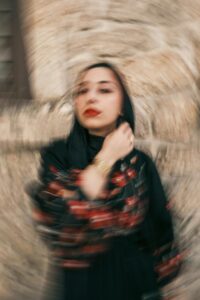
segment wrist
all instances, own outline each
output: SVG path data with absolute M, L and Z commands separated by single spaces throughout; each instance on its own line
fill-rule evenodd
M 108 156 L 101 153 L 99 153 L 99 154 L 95 156 L 92 163 L 103 176 L 107 176 L 110 172 L 114 164 L 114 160 L 110 158 L 108 158 Z
M 108 166 L 112 168 L 114 164 L 115 164 L 117 160 L 113 157 L 114 156 L 110 154 L 104 150 L 102 150 L 94 157 L 97 158 L 99 160 L 103 160 Z

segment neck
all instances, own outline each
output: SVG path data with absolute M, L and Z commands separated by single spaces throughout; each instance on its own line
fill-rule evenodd
M 108 128 L 91 129 L 88 130 L 89 134 L 97 136 L 105 137 L 114 130 L 115 130 L 116 126 L 116 124 L 114 124 L 114 125 Z

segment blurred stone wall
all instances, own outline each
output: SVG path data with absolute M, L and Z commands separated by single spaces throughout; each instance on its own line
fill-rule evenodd
M 199 86 L 200 64 L 200 4 L 199 0 L 190 1 L 186 0 L 128 0 L 121 1 L 104 0 L 100 1 L 84 0 L 28 0 L 21 0 L 22 25 L 28 60 L 29 78 L 34 97 L 31 103 L 18 107 L 3 107 L 0 113 L 0 170 L 1 174 L 0 195 L 1 222 L 0 231 L 0 266 L 1 274 L 0 299 L 7 300 L 38 299 L 40 290 L 45 283 L 45 277 L 48 267 L 48 253 L 32 227 L 29 200 L 24 192 L 24 184 L 37 177 L 38 160 L 40 147 L 54 138 L 63 137 L 69 133 L 72 117 L 72 112 L 70 92 L 74 78 L 79 70 L 87 64 L 102 60 L 107 60 L 117 65 L 126 77 L 135 108 L 136 118 L 136 146 L 152 156 L 159 170 L 167 194 L 174 204 L 174 219 L 177 236 L 183 245 L 190 245 L 190 251 L 184 268 L 179 277 L 166 291 L 173 294 L 175 299 L 188 300 L 198 300 L 200 292 L 200 241 L 199 237 L 200 215 L 199 203 L 200 189 L 200 98 Z

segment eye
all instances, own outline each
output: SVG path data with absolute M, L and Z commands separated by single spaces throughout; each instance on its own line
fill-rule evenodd
M 100 91 L 102 93 L 112 93 L 112 90 L 107 88 L 101 88 Z
M 87 93 L 88 89 L 86 88 L 82 89 L 79 89 L 76 93 L 75 92 L 76 96 L 82 95 L 86 93 Z

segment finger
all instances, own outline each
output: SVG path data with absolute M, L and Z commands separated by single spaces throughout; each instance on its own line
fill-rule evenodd
M 134 145 L 134 140 L 132 139 L 130 139 L 130 142 L 131 146 Z
M 131 129 L 129 123 L 126 123 L 124 127 L 122 127 L 123 134 L 124 133 L 126 134 L 131 131 Z
M 134 144 L 134 136 L 133 135 L 129 138 L 130 144 L 130 146 L 133 146 Z
M 128 141 L 132 141 L 134 139 L 132 133 L 130 132 L 126 134 L 125 133 L 125 137 Z
M 131 140 L 129 142 L 130 147 L 133 147 L 134 146 L 134 142 L 135 141 Z
M 130 130 L 125 133 L 127 133 L 127 137 L 130 138 L 134 138 L 132 129 L 130 129 Z
M 129 123 L 127 122 L 123 122 L 120 126 L 121 129 L 124 130 L 125 130 L 130 127 Z

